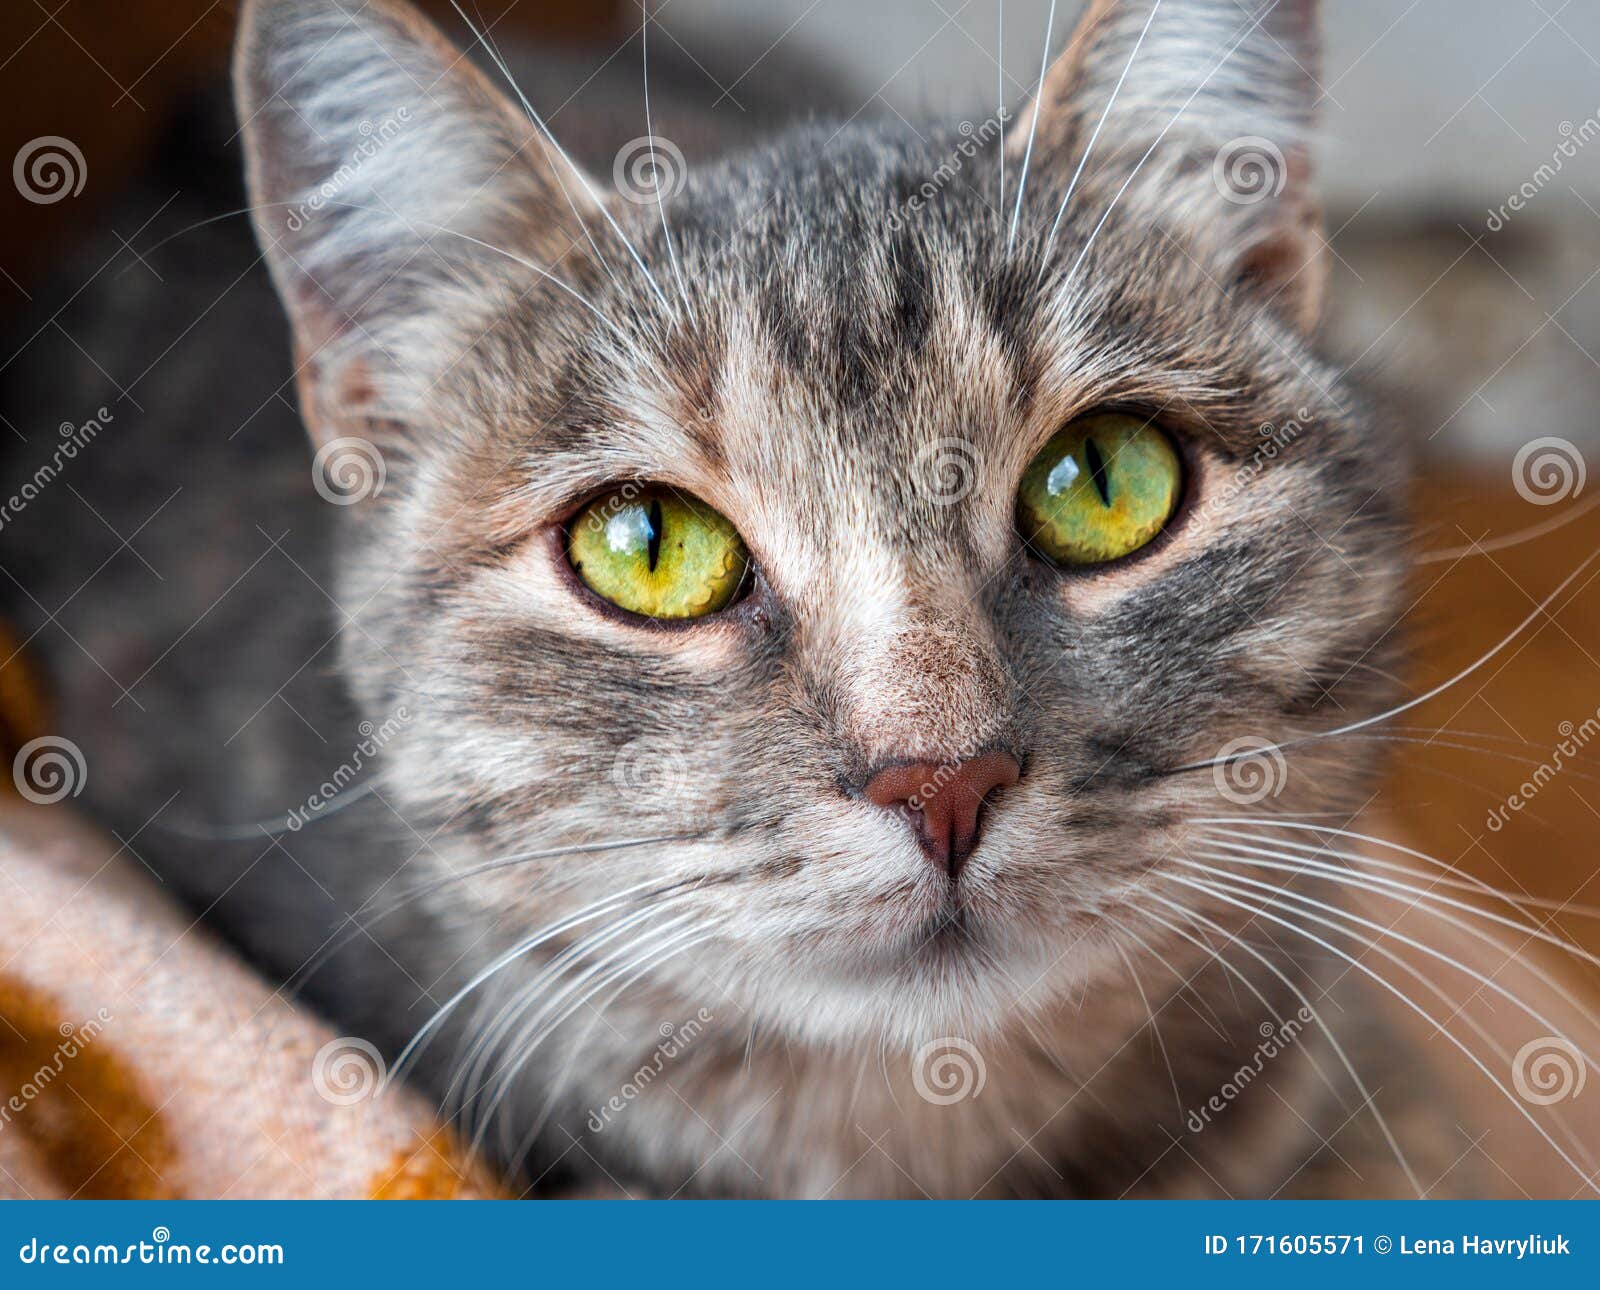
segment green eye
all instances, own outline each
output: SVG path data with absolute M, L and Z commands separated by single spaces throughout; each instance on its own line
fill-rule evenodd
M 1178 455 L 1164 433 L 1136 417 L 1117 414 L 1096 414 L 1074 421 L 1054 436 L 1025 472 L 1018 495 L 1018 525 L 1023 536 L 1054 563 L 1076 566 L 1098 564 L 1126 556 L 1150 542 L 1170 520 L 1180 497 L 1182 473 Z
M 568 533 L 568 558 L 578 577 L 599 596 L 627 611 L 653 618 L 687 619 L 714 613 L 731 602 L 745 578 L 749 558 L 743 543 L 728 519 L 698 500 L 663 488 L 629 485 L 596 498 L 572 521 Z

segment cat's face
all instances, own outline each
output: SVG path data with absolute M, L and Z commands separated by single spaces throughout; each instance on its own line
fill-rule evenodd
M 710 976 L 759 1023 L 813 1039 L 975 1033 L 1098 981 L 1145 912 L 1183 894 L 1153 877 L 1200 817 L 1357 809 L 1366 790 L 1348 755 L 1303 744 L 1247 763 L 1195 764 L 1347 724 L 1378 710 L 1402 570 L 1398 448 L 1301 334 L 1318 290 L 1297 128 L 1310 105 L 1282 42 L 1308 41 L 1306 5 L 1281 3 L 1271 23 L 1235 4 L 1169 3 L 1129 66 L 1148 6 L 1099 4 L 1031 110 L 1003 130 L 809 129 L 754 157 L 696 167 L 663 205 L 591 196 L 582 179 L 405 16 L 297 0 L 240 55 L 258 201 L 293 203 L 363 140 L 357 123 L 406 104 L 409 119 L 295 230 L 267 205 L 256 216 L 295 319 L 309 423 L 323 444 L 348 435 L 383 457 L 384 486 L 353 511 L 342 601 L 350 679 L 375 723 L 403 704 L 409 717 L 389 748 L 394 801 L 449 871 L 520 855 L 451 889 L 503 946 L 594 906 L 553 948 L 644 907 L 606 899 L 651 891 L 650 912 L 591 947 L 601 983 Z M 1018 490 L 1062 427 L 1109 409 L 1148 427 L 1175 451 L 1177 503 L 1155 537 L 1122 558 L 1063 566 L 1018 525 Z M 655 495 L 703 503 L 736 531 L 749 565 L 729 603 L 699 617 L 654 618 L 617 608 L 574 566 L 572 529 Z M 1212 174 L 1213 156 L 1264 118 L 1282 128 L 1283 190 L 1245 201 Z M 1130 77 L 1062 211 L 1078 163 L 1124 65 Z M 1161 131 L 1210 70 L 1190 120 Z M 352 107 L 339 76 L 363 78 L 370 102 Z M 875 791 L 904 764 L 916 764 L 909 788 Z M 651 843 L 538 857 L 575 843 Z

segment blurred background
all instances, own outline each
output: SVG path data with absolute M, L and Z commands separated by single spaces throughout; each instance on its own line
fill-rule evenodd
M 1391 396 L 1421 461 L 1417 497 L 1423 554 L 1407 631 L 1415 649 L 1407 684 L 1418 693 L 1466 668 L 1531 615 L 1527 630 L 1465 681 L 1388 728 L 1369 755 L 1399 755 L 1384 801 L 1414 845 L 1495 885 L 1550 901 L 1599 904 L 1600 744 L 1583 726 L 1600 709 L 1600 594 L 1587 570 L 1544 611 L 1538 606 L 1600 543 L 1588 467 L 1600 444 L 1600 6 L 1577 0 L 1335 0 L 1325 5 L 1329 55 L 1319 76 L 1327 141 L 1322 155 L 1333 291 L 1326 347 Z M 0 158 L 14 164 L 0 191 L 0 381 L 72 347 L 90 378 L 110 383 L 122 434 L 161 412 L 160 385 L 174 367 L 200 361 L 191 334 L 212 305 L 168 288 L 166 265 L 216 255 L 219 287 L 264 276 L 241 236 L 184 230 L 205 217 L 240 225 L 236 148 L 223 81 L 235 14 L 233 0 L 12 0 L 0 9 Z M 1025 0 L 666 0 L 650 7 L 652 75 L 679 93 L 656 126 L 694 157 L 700 137 L 754 135 L 797 101 L 826 116 L 989 116 L 997 100 L 1018 104 L 1077 19 L 1077 5 Z M 576 153 L 600 153 L 583 109 L 638 79 L 640 7 L 610 0 L 467 0 L 470 14 L 525 71 L 527 90 Z M 118 370 L 92 339 L 104 290 L 162 337 L 149 356 Z M 49 451 L 60 419 L 24 399 L 7 399 L 0 431 L 22 461 Z M 65 184 L 39 186 L 26 170 L 42 140 L 69 159 Z M 1600 950 L 1594 922 L 1551 912 L 1560 929 Z M 283 325 L 260 294 L 262 346 L 283 346 Z M 465 26 L 444 2 L 421 5 L 465 44 Z M 66 606 L 33 605 L 33 615 L 51 619 Z M 288 414 L 287 388 L 266 386 Z M 90 587 L 72 612 L 93 613 Z

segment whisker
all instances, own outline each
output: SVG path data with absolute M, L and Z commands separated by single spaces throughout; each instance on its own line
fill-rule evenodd
M 532 106 L 486 27 L 481 27 L 467 14 L 459 0 L 450 0 L 455 11 L 517 99 L 524 113 L 551 145 L 555 139 Z M 622 293 L 623 287 L 611 264 L 594 237 L 588 222 L 569 191 L 559 166 L 551 166 L 550 170 L 572 214 L 577 220 L 592 251 L 614 286 Z M 579 176 L 589 197 L 599 205 L 596 195 L 582 178 L 582 173 L 571 167 L 572 172 Z M 571 164 L 565 153 L 561 152 L 560 156 Z
M 1148 18 L 1110 95 L 1107 103 L 1088 141 L 1056 214 L 1043 249 L 1038 278 L 1042 278 L 1060 225 L 1081 176 L 1104 126 L 1112 110 L 1148 32 L 1161 6 L 1162 0 L 1155 0 Z
M 444 1102 L 451 1103 L 458 1087 L 476 1087 L 485 1066 L 492 1060 L 495 1047 L 516 1022 L 517 1015 L 534 1000 L 545 986 L 559 979 L 570 966 L 581 962 L 588 953 L 624 934 L 637 925 L 681 902 L 681 897 L 675 901 L 649 905 L 615 918 L 560 950 L 529 982 L 520 985 L 487 1025 L 473 1027 L 476 1033 L 454 1076 L 445 1089 Z M 537 947 L 524 941 L 502 955 L 447 1006 L 453 1006 L 461 996 L 495 976 L 517 958 Z M 548 942 L 550 935 L 538 937 L 539 943 Z
M 1269 909 L 1247 903 L 1228 894 L 1213 884 L 1188 879 L 1179 875 L 1163 872 L 1161 876 L 1233 906 L 1254 917 L 1266 918 L 1340 958 L 1371 979 L 1434 1027 L 1462 1053 L 1493 1085 L 1590 1189 L 1600 1195 L 1600 1183 L 1589 1178 L 1585 1172 L 1554 1140 L 1511 1092 L 1504 1087 L 1488 1068 L 1458 1037 L 1442 1026 L 1403 991 L 1354 957 L 1296 923 L 1272 914 Z
M 1268 4 L 1255 18 L 1219 61 L 1209 72 L 1163 128 L 1134 167 L 1132 171 L 1114 196 L 1091 233 L 1081 253 L 1067 276 L 1068 281 L 1075 280 L 1103 228 L 1124 195 L 1173 127 L 1213 78 L 1266 18 L 1274 6 Z
M 1192 978 L 1181 972 L 1143 936 L 1106 910 L 1101 910 L 1100 916 L 1115 927 L 1160 964 L 1179 981 L 1181 988 L 1187 989 Z M 1216 1027 L 1206 1023 L 1219 1038 L 1225 1038 L 1225 1023 L 1212 1005 L 1198 992 L 1191 992 L 1216 1022 Z M 1206 952 L 1213 957 L 1218 957 L 1218 952 L 1211 945 L 1204 945 Z
M 1476 542 L 1466 545 L 1418 554 L 1412 558 L 1412 563 L 1418 565 L 1460 560 L 1472 556 L 1487 554 L 1515 547 L 1558 530 L 1586 515 L 1600 505 L 1600 494 L 1596 494 L 1562 514 L 1496 539 Z
M 645 936 L 637 939 L 591 968 L 544 1004 L 505 1047 L 511 1054 L 499 1069 L 489 1072 L 474 1084 L 474 1119 L 478 1126 L 472 1137 L 473 1150 L 480 1148 L 495 1115 L 514 1085 L 517 1076 L 547 1038 L 606 985 L 631 972 L 640 974 L 659 964 L 663 950 L 674 948 L 682 950 L 711 938 L 717 929 L 708 930 L 703 923 L 684 926 L 682 919 L 668 928 L 654 929 L 647 936 L 658 936 L 670 930 L 666 940 L 639 952 Z M 479 1098 L 493 1080 L 496 1087 L 487 1105 L 478 1107 Z M 571 1004 L 557 1015 L 554 1011 L 570 998 Z
M 665 212 L 665 200 L 659 180 L 654 185 L 657 205 L 664 237 L 673 274 L 676 280 L 679 296 L 691 321 L 695 321 L 695 315 L 680 268 L 672 235 Z M 646 133 L 653 148 L 655 139 L 651 115 L 648 70 L 648 30 L 650 23 L 649 0 L 640 0 L 641 18 L 640 32 L 643 93 Z
M 1549 607 L 1600 555 L 1598 548 L 1584 559 L 1504 638 L 1475 661 L 1450 678 L 1420 695 L 1376 715 L 1327 731 L 1299 737 L 1252 749 L 1246 754 L 1235 754 L 1180 766 L 1163 774 L 1172 775 L 1203 769 L 1237 760 L 1244 756 L 1256 757 L 1274 751 L 1280 751 L 1361 730 L 1418 707 L 1450 689 L 1472 675 L 1506 648 L 1532 624 L 1545 614 Z
M 1007 252 L 1011 251 L 1014 245 L 1039 118 L 1043 113 L 1042 90 L 1049 63 L 1056 4 L 1055 0 L 1050 0 L 1047 21 L 1047 30 L 1042 52 L 1041 66 L 1032 106 L 1029 132 L 1019 176 L 1017 191 L 1008 237 Z
M 286 981 L 285 988 L 292 993 L 324 967 L 329 959 L 359 935 L 369 933 L 374 925 L 429 894 L 481 874 L 540 860 L 570 855 L 595 854 L 679 841 L 695 841 L 704 834 L 672 835 L 630 840 L 570 845 L 503 856 L 427 881 L 357 921 L 375 892 L 348 919 L 347 924 L 334 932 L 325 946 Z M 385 881 L 377 890 L 387 885 L 392 878 Z
M 421 1048 L 428 1039 L 463 1000 L 517 959 L 553 938 L 590 919 L 612 912 L 619 907 L 626 907 L 637 899 L 650 899 L 658 893 L 647 890 L 652 884 L 647 882 L 603 898 L 559 920 L 520 940 L 472 977 L 470 981 L 453 994 L 423 1025 L 407 1044 L 394 1063 L 393 1070 L 398 1073 Z
M 1507 918 L 1492 911 L 1414 885 L 1378 875 L 1361 873 L 1348 867 L 1319 861 L 1308 855 L 1290 856 L 1278 851 L 1251 846 L 1230 840 L 1212 841 L 1210 845 L 1241 854 L 1240 863 L 1252 863 L 1242 856 L 1266 857 L 1260 862 L 1265 868 L 1268 860 L 1280 862 L 1273 867 L 1335 881 L 1345 880 L 1381 895 L 1380 888 L 1409 895 L 1419 900 L 1429 900 L 1485 919 L 1529 937 L 1541 940 L 1593 965 L 1600 966 L 1600 960 L 1566 939 L 1556 936 L 1530 924 Z
M 645 277 L 663 307 L 671 313 L 671 306 L 637 250 L 608 210 L 605 202 L 588 186 L 585 172 L 575 165 L 541 116 L 533 107 L 511 73 L 507 64 L 479 31 L 457 0 L 451 0 L 452 5 L 504 77 L 528 117 L 573 175 L 583 182 L 594 205 Z M 585 220 L 570 196 L 557 168 L 552 166 L 563 195 L 597 256 L 601 254 Z M 607 264 L 602 255 L 601 264 Z
M 1495 985 L 1493 981 L 1419 942 L 1332 905 L 1312 899 L 1278 884 L 1271 884 L 1184 861 L 1178 862 L 1253 887 L 1265 888 L 1276 899 L 1288 898 L 1323 910 L 1378 933 L 1370 938 L 1339 924 L 1302 910 L 1295 911 L 1354 940 L 1367 950 L 1395 964 L 1418 981 L 1450 1011 L 1450 1018 L 1458 1017 L 1509 1067 L 1513 1056 L 1489 1032 L 1466 1012 L 1464 1003 L 1451 997 L 1424 972 L 1378 943 L 1386 935 L 1445 962 L 1498 993 L 1554 1033 L 1558 1029 L 1524 1001 Z M 1521 966 L 1593 1024 L 1593 1017 L 1571 993 L 1533 963 L 1523 962 Z M 1500 949 L 1506 948 L 1486 932 L 1429 908 L 1426 912 Z M 1565 1123 L 1561 1127 L 1577 1153 L 1585 1158 L 1586 1167 L 1592 1167 L 1587 1147 Z M 1241 895 L 1252 895 L 1231 886 L 1227 889 Z
M 674 954 L 685 952 L 710 939 L 714 933 L 709 933 L 704 938 L 681 945 L 642 967 L 617 985 L 607 997 L 594 1009 L 595 1013 L 588 1026 L 573 1042 L 566 1062 L 550 1081 L 550 1091 L 538 1114 L 532 1120 L 523 1138 L 505 1157 L 508 1162 L 521 1161 L 534 1145 L 553 1111 L 570 1072 L 580 1059 L 586 1038 L 604 1018 L 605 1013 L 627 989 L 648 971 L 652 970 Z M 603 982 L 582 1001 L 588 1004 L 607 983 Z
M 153 820 L 151 827 L 166 833 L 202 841 L 247 841 L 263 837 L 274 838 L 288 832 L 298 832 L 299 828 L 291 828 L 286 811 L 281 817 L 235 825 L 220 825 L 173 823 Z M 340 793 L 301 822 L 301 827 L 319 822 L 325 818 L 337 814 L 374 791 L 374 782 L 368 781 Z
M 1194 823 L 1205 825 L 1253 826 L 1317 834 L 1327 834 L 1369 844 L 1411 857 L 1440 870 L 1450 878 L 1439 879 L 1447 885 L 1467 884 L 1470 888 L 1502 901 L 1528 917 L 1527 908 L 1542 908 L 1590 917 L 1600 917 L 1600 907 L 1552 901 L 1527 895 L 1517 896 L 1486 883 L 1442 860 L 1410 847 L 1379 837 L 1340 827 L 1319 825 L 1274 817 L 1198 817 Z M 1336 851 L 1321 843 L 1314 847 L 1285 840 L 1280 845 L 1317 854 L 1327 853 L 1339 858 L 1404 872 L 1412 871 L 1358 852 Z
M 1178 1114 L 1181 1119 L 1185 1109 L 1177 1078 L 1164 1040 L 1161 1035 L 1155 1013 L 1131 961 L 1120 945 L 1113 945 L 1131 979 L 1147 1013 L 1148 1025 L 1163 1062 L 1168 1072 Z
M 1285 884 L 1273 883 L 1175 857 L 1175 863 L 1241 884 L 1262 888 L 1284 899 L 1291 899 L 1305 905 L 1335 914 L 1349 922 L 1394 939 L 1444 963 L 1477 981 L 1482 987 L 1495 991 L 1548 1028 L 1555 1030 L 1554 1024 L 1489 978 L 1441 951 L 1426 945 L 1390 927 L 1385 927 L 1352 912 L 1292 890 Z M 1424 912 L 1501 950 L 1507 949 L 1504 944 L 1482 929 L 1416 901 L 1409 909 L 1421 908 Z M 1522 963 L 1523 968 L 1557 993 L 1565 996 L 1565 1001 L 1575 1007 L 1593 1024 L 1595 1019 L 1592 1013 L 1534 963 Z M 1281 871 L 1287 868 L 1291 873 L 1300 874 L 1307 871 L 1293 867 L 1206 853 L 1206 858 L 1264 869 Z M 1387 897 L 1398 901 L 1404 897 L 1353 882 L 1336 883 L 1349 889 Z M 1555 941 L 1561 948 L 1576 949 Z M 1600 1065 L 1590 1061 L 1596 1070 L 1600 1073 Z M 1591 961 L 1600 962 L 1584 954 Z M 1482 914 L 1486 911 L 1471 911 Z
M 1352 1081 L 1363 1105 L 1370 1109 L 1373 1119 L 1410 1184 L 1420 1197 L 1423 1193 L 1420 1183 L 1376 1102 L 1334 1031 L 1305 993 L 1281 968 L 1244 939 L 1239 932 L 1232 932 L 1198 911 L 1149 891 L 1146 895 L 1180 916 L 1208 927 L 1226 938 L 1226 943 L 1236 945 L 1262 965 L 1286 986 L 1326 1036 L 1330 1048 Z M 1217 962 L 1240 980 L 1273 1016 L 1280 1027 L 1284 1024 L 1284 1018 L 1250 978 L 1213 950 Z M 1344 1106 L 1345 1100 L 1313 1054 L 1306 1052 L 1308 1060 L 1323 1082 Z M 1139 912 L 1181 935 L 1190 935 L 1146 909 Z

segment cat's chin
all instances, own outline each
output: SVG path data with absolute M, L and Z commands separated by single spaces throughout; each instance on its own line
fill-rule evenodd
M 867 1043 L 914 1050 L 935 1040 L 956 1037 L 977 1045 L 1015 1031 L 1023 1021 L 1058 1008 L 1102 978 L 1108 964 L 1098 950 L 1082 944 L 1066 947 L 1052 940 L 1021 942 L 1015 935 L 1001 936 L 978 923 L 944 921 L 891 948 L 844 951 L 837 960 L 786 976 L 786 988 L 763 990 L 754 1006 L 764 1021 L 797 1042 L 847 1048 Z

